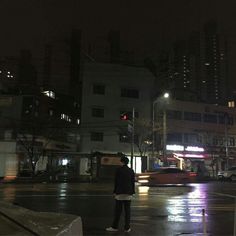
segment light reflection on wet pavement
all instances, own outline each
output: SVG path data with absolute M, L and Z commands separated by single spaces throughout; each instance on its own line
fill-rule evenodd
M 235 196 L 236 185 L 233 183 L 226 183 L 225 186 L 220 185 L 220 187 L 214 184 L 213 185 L 204 183 L 206 184 L 191 184 L 189 189 L 183 193 L 180 185 L 178 189 L 169 187 L 165 192 L 165 187 L 161 189 L 159 187 L 153 188 L 142 186 L 138 187 L 139 197 L 139 201 L 142 203 L 141 206 L 135 205 L 134 208 L 138 212 L 142 211 L 145 217 L 150 216 L 149 221 L 156 217 L 162 217 L 164 222 L 169 222 L 173 232 L 176 231 L 176 227 L 173 225 L 182 225 L 177 230 L 180 232 L 179 235 L 185 234 L 202 233 L 203 231 L 203 208 L 205 211 L 205 216 L 207 231 L 212 233 L 209 235 L 226 235 L 228 236 L 233 235 L 233 225 L 235 205 L 233 196 Z M 218 191 L 227 190 L 225 194 L 227 194 L 231 197 L 223 197 L 216 194 Z M 145 213 L 145 209 L 149 209 L 147 213 Z M 158 208 L 158 212 L 154 210 Z
M 205 209 L 205 214 L 208 232 L 215 236 L 220 235 L 228 236 L 233 235 L 234 213 L 234 199 L 230 197 L 218 194 L 226 194 L 235 196 L 236 190 L 236 183 L 202 183 L 200 184 L 192 184 L 188 186 L 161 186 L 153 187 L 137 186 L 136 190 L 136 194 L 132 202 L 132 223 L 133 231 L 132 235 L 159 235 L 163 236 L 188 234 L 192 233 L 199 234 L 203 232 L 203 220 L 202 209 Z M 53 211 L 80 215 L 83 220 L 85 235 L 110 235 L 103 231 L 108 225 L 112 219 L 113 211 L 112 184 L 71 184 L 63 183 L 61 184 L 43 184 L 21 185 L 0 185 L 0 199 L 13 202 L 30 209 L 40 211 Z
M 194 188 L 193 187 L 193 191 L 188 193 L 186 197 L 185 198 L 177 196 L 172 198 L 168 200 L 167 206 L 168 216 L 168 221 L 181 222 L 202 222 L 202 209 L 207 209 L 207 198 L 206 193 L 202 188 L 204 187 L 199 185 Z

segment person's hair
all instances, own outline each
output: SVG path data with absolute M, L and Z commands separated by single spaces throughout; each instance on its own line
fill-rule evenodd
M 120 161 L 126 165 L 128 165 L 129 161 L 129 159 L 128 158 L 124 156 L 125 157 L 121 157 Z

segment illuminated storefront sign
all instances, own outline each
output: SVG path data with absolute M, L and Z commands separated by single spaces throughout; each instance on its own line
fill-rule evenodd
M 189 146 L 185 147 L 182 145 L 166 145 L 166 150 L 173 151 L 184 151 L 199 152 L 204 152 L 204 148 L 196 146 Z
M 177 151 L 184 151 L 184 146 L 180 145 L 166 145 L 166 150 Z
M 204 152 L 204 148 L 195 146 L 187 146 L 185 149 L 185 151 L 199 152 Z
M 175 156 L 178 157 L 194 158 L 203 158 L 206 156 L 199 154 L 186 154 L 174 153 Z

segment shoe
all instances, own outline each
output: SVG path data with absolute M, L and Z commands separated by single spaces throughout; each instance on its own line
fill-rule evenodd
M 112 227 L 108 227 L 107 229 L 106 227 L 106 231 L 111 232 L 117 232 L 119 230 L 117 229 Z
M 129 233 L 127 232 L 131 232 L 131 228 L 128 229 L 123 232 Z

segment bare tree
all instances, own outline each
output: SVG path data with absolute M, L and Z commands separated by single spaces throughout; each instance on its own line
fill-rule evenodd
M 55 140 L 63 140 L 67 132 L 70 127 L 61 121 L 57 121 L 48 119 L 47 121 L 39 119 L 29 119 L 26 121 L 22 121 L 17 125 L 15 130 L 17 142 L 21 148 L 21 149 L 25 154 L 26 158 L 25 161 L 29 159 L 29 166 L 34 176 L 36 173 L 36 168 L 37 164 L 41 157 L 44 157 L 47 148 L 50 143 Z
M 146 156 L 147 152 L 148 152 L 152 144 L 152 124 L 150 120 L 143 119 L 139 118 L 140 119 L 135 119 L 134 139 L 134 143 L 137 147 L 139 151 L 141 157 L 142 157 Z

